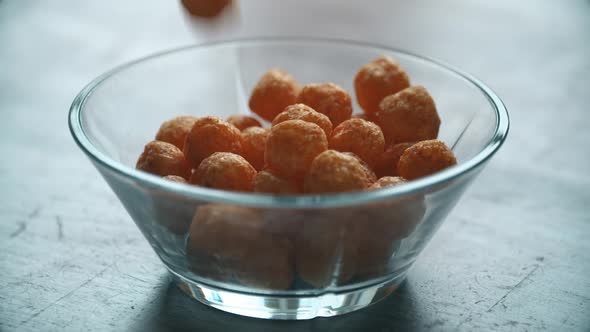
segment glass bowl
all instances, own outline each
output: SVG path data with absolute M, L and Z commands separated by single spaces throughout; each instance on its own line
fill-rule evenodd
M 366 307 L 392 293 L 403 280 L 415 260 L 467 187 L 502 144 L 508 132 L 508 114 L 500 99 L 487 87 L 472 77 L 427 58 L 386 47 L 356 42 L 320 39 L 282 38 L 230 41 L 191 46 L 149 56 L 114 69 L 93 81 L 79 93 L 71 106 L 69 124 L 73 137 L 108 183 L 182 290 L 202 303 L 236 314 L 269 319 L 306 319 L 338 315 Z M 291 73 L 301 83 L 332 81 L 352 92 L 353 77 L 361 66 L 379 55 L 387 55 L 397 59 L 409 74 L 414 85 L 424 85 L 434 97 L 442 122 L 439 138 L 451 146 L 459 161 L 458 165 L 404 185 L 375 191 L 330 195 L 275 196 L 259 194 L 228 192 L 175 183 L 135 169 L 134 165 L 145 144 L 152 139 L 163 121 L 179 115 L 216 115 L 224 118 L 234 113 L 248 113 L 247 97 L 260 75 L 271 67 L 280 67 Z

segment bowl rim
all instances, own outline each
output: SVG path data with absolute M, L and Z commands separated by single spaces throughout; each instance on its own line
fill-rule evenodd
M 334 38 L 302 37 L 257 37 L 220 40 L 183 46 L 154 53 L 120 65 L 99 76 L 86 85 L 77 95 L 71 105 L 68 118 L 70 132 L 78 145 L 93 162 L 98 163 L 116 173 L 132 180 L 141 182 L 144 186 L 193 199 L 226 204 L 259 207 L 290 208 L 315 208 L 338 207 L 365 204 L 415 194 L 422 191 L 427 191 L 456 179 L 476 169 L 492 157 L 504 142 L 509 130 L 509 117 L 506 107 L 493 90 L 474 77 L 443 62 L 405 50 L 376 43 Z M 475 86 L 486 98 L 496 113 L 496 126 L 493 134 L 484 148 L 471 158 L 435 174 L 409 182 L 401 186 L 389 187 L 378 190 L 333 194 L 311 195 L 274 195 L 255 193 L 232 192 L 189 185 L 169 181 L 157 176 L 133 168 L 111 158 L 94 146 L 83 130 L 81 116 L 87 100 L 98 86 L 110 78 L 135 65 L 160 57 L 191 50 L 234 44 L 304 43 L 328 43 L 374 49 L 401 54 L 403 56 L 427 62 L 460 77 Z

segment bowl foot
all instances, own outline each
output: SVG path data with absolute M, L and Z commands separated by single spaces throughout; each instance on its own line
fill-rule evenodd
M 220 310 L 239 315 L 257 318 L 283 320 L 304 320 L 319 317 L 330 317 L 340 315 L 362 309 L 383 299 L 395 291 L 403 280 L 405 275 L 374 285 L 351 291 L 334 293 L 328 292 L 319 294 L 315 296 L 301 296 L 259 295 L 230 291 L 194 282 L 174 273 L 171 273 L 176 284 L 186 294 L 204 304 Z

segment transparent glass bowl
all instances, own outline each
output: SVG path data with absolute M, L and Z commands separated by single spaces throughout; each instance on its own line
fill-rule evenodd
M 347 41 L 285 38 L 232 41 L 193 46 L 153 55 L 117 68 L 98 78 L 81 91 L 72 104 L 69 120 L 72 135 L 119 198 L 143 234 L 184 292 L 210 306 L 241 315 L 277 319 L 308 319 L 320 316 L 334 316 L 366 307 L 392 293 L 402 281 L 416 258 L 470 183 L 505 140 L 508 129 L 508 115 L 501 101 L 490 89 L 468 75 L 426 58 L 390 48 Z M 152 139 L 162 122 L 177 115 L 216 115 L 224 118 L 231 114 L 248 112 L 247 97 L 260 75 L 271 67 L 282 67 L 303 83 L 332 81 L 352 92 L 352 78 L 361 66 L 379 55 L 388 55 L 398 60 L 410 75 L 413 84 L 425 85 L 435 99 L 442 122 L 439 138 L 452 147 L 459 164 L 434 175 L 399 186 L 376 191 L 334 195 L 280 196 L 227 192 L 176 183 L 136 170 L 134 165 L 145 144 Z

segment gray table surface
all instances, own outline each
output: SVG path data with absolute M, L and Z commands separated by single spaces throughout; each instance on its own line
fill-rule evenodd
M 216 22 L 187 22 L 176 1 L 82 1 L 0 0 L 0 331 L 162 330 L 325 331 L 458 330 L 547 331 L 590 330 L 590 175 L 590 1 L 482 1 L 341 1 L 241 1 L 239 8 Z M 91 78 L 120 63 L 154 51 L 195 42 L 255 35 L 313 35 L 372 41 L 405 48 L 447 61 L 486 81 L 503 98 L 511 114 L 512 126 L 508 142 L 468 191 L 421 256 L 404 284 L 393 296 L 371 308 L 337 318 L 295 322 L 275 322 L 238 317 L 205 307 L 184 296 L 171 284 L 165 270 L 109 188 L 74 143 L 67 129 L 66 116 L 72 98 Z

